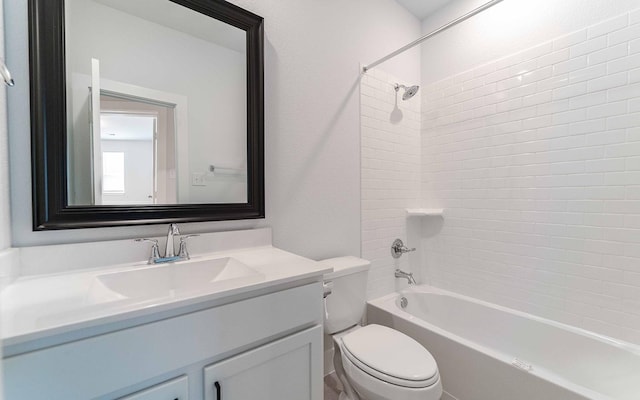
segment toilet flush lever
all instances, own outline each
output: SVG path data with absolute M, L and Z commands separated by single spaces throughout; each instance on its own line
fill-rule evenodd
M 408 248 L 406 247 L 401 239 L 396 239 L 393 243 L 391 247 L 391 253 L 393 258 L 395 259 L 399 258 L 405 253 L 412 252 L 416 250 L 416 248 Z
M 323 298 L 325 298 L 332 293 L 333 286 L 333 282 L 332 281 L 328 281 L 323 283 Z

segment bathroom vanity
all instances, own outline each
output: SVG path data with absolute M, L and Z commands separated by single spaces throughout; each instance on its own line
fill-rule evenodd
M 201 235 L 194 243 L 191 260 L 167 265 L 148 265 L 143 261 L 20 278 L 2 292 L 2 304 L 5 399 L 130 399 L 141 400 L 208 399 L 212 400 L 287 399 L 322 399 L 322 275 L 329 270 L 324 265 L 270 246 L 270 229 L 259 229 L 243 235 L 236 232 Z M 47 252 L 56 264 L 55 254 L 64 253 L 64 244 L 43 249 L 23 249 L 26 265 L 36 256 L 28 252 Z M 233 248 L 209 253 L 210 247 L 233 241 Z M 89 252 L 94 244 L 85 244 L 81 252 Z M 229 235 L 244 238 L 239 241 L 226 239 Z M 107 249 L 114 243 L 104 242 Z

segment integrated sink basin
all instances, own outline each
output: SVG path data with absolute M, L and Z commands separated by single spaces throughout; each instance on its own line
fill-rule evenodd
M 238 281 L 249 283 L 263 279 L 263 274 L 232 257 L 208 259 L 195 259 L 167 264 L 151 265 L 146 267 L 125 271 L 102 274 L 95 277 L 96 283 L 92 289 L 99 291 L 106 289 L 122 298 L 148 298 L 181 296 L 186 294 L 221 288 L 226 285 L 239 283 Z
M 5 358 L 66 343 L 71 339 L 77 340 L 156 321 L 216 307 L 257 296 L 319 281 L 330 267 L 271 246 L 271 231 L 265 227 L 258 230 L 207 233 L 192 242 L 191 259 L 164 264 L 148 265 L 143 261 L 149 254 L 144 247 L 136 251 L 130 240 L 82 244 L 46 246 L 42 249 L 24 247 L 20 252 L 20 266 L 27 270 L 37 263 L 42 263 L 45 274 L 18 277 L 0 292 L 0 334 Z

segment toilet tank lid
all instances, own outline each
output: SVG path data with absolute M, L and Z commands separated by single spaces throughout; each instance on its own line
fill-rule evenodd
M 330 280 L 339 277 L 364 271 L 368 270 L 370 266 L 370 262 L 367 260 L 352 256 L 345 256 L 341 257 L 337 257 L 323 260 L 319 262 L 333 268 L 333 272 L 324 275 L 324 280 Z

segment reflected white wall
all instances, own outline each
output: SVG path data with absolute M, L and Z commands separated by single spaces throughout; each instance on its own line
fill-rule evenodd
M 9 159 L 7 121 L 6 85 L 0 81 L 0 251 L 1 251 L 11 246 L 10 222 L 9 183 Z M 0 0 L 0 58 L 7 59 L 4 55 L 4 21 L 2 13 L 3 5 L 2 0 Z
M 100 77 L 104 79 L 185 96 L 188 102 L 188 172 L 177 171 L 182 180 L 189 180 L 192 173 L 204 173 L 210 164 L 227 165 L 243 168 L 246 163 L 246 125 L 245 54 L 88 0 L 66 0 L 66 24 L 72 28 L 67 30 L 66 41 L 69 76 L 91 76 L 91 58 L 100 59 Z M 76 141 L 89 136 L 88 113 L 88 91 L 86 85 L 67 89 L 74 96 L 69 98 L 69 104 L 75 104 L 69 118 L 75 123 L 73 135 Z M 228 191 L 214 183 L 196 187 L 188 183 L 180 184 L 179 198 L 191 202 L 219 202 L 231 200 Z M 83 199 L 82 193 L 91 191 L 88 173 L 90 160 L 85 147 L 80 146 L 80 154 L 70 161 L 79 177 L 75 177 L 77 198 Z M 243 201 L 247 194 L 240 192 L 237 201 Z
M 0 291 L 10 278 L 11 273 L 7 260 L 9 260 L 8 256 L 2 254 L 11 246 L 10 217 L 9 186 L 8 136 L 6 119 L 7 119 L 6 111 L 7 109 L 5 85 L 0 82 L 0 188 Z M 4 0 L 0 0 L 0 57 L 5 59 L 4 52 Z M 4 399 L 2 380 L 3 375 L 2 371 L 1 348 L 0 351 L 0 400 Z

